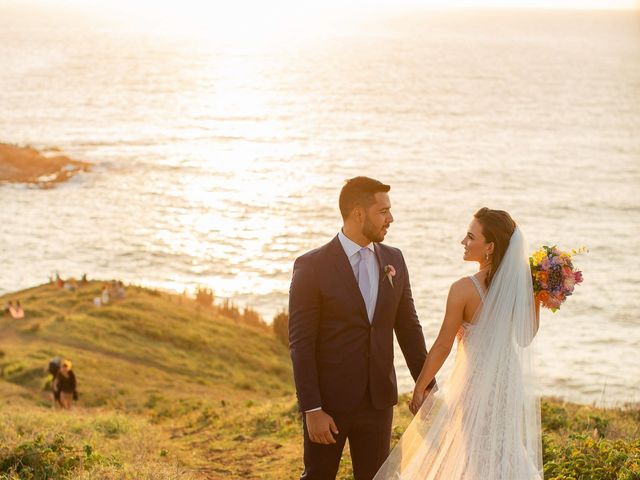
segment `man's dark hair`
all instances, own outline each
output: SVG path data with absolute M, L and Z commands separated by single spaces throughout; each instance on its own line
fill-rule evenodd
M 359 176 L 347 180 L 340 193 L 339 200 L 339 206 L 343 219 L 346 219 L 352 210 L 357 207 L 367 208 L 375 202 L 374 195 L 379 192 L 388 192 L 391 187 L 377 180 L 367 177 Z

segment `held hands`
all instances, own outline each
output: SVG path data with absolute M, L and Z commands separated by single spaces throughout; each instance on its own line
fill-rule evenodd
M 413 393 L 412 399 L 408 403 L 410 411 L 414 415 L 416 415 L 422 405 L 424 401 L 430 393 L 430 389 L 426 389 L 424 390 L 416 388 Z
M 306 422 L 310 440 L 315 443 L 327 445 L 336 443 L 334 436 L 339 433 L 333 418 L 322 410 L 313 411 L 305 413 Z

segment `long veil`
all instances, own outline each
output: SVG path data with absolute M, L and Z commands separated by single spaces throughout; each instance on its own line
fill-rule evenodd
M 442 384 L 440 391 L 428 397 L 373 480 L 459 480 L 538 480 L 543 478 L 539 401 L 533 368 L 533 354 L 537 329 L 531 276 L 526 243 L 520 230 L 516 229 L 512 235 L 509 246 L 493 279 L 483 305 L 476 314 L 473 324 L 467 329 L 459 344 L 454 367 L 449 379 Z

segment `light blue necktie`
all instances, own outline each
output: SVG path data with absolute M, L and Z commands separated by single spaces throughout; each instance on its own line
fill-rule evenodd
M 370 305 L 371 285 L 368 269 L 367 260 L 367 256 L 372 254 L 371 250 L 365 247 L 359 250 L 360 259 L 358 265 L 358 283 L 367 311 L 368 317 L 370 317 L 369 312 Z

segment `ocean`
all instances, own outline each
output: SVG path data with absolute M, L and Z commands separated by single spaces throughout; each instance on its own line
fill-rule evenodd
M 112 279 L 181 292 L 205 284 L 217 295 L 257 309 L 268 321 L 286 305 L 293 260 L 302 253 L 330 241 L 341 226 L 337 197 L 345 178 L 366 174 L 390 184 L 394 221 L 385 242 L 402 249 L 409 268 L 416 305 L 428 346 L 438 334 L 449 284 L 476 269 L 462 260 L 461 240 L 474 211 L 483 206 L 510 211 L 532 246 L 555 244 L 562 248 L 589 247 L 589 253 L 575 258 L 586 279 L 558 313 L 543 312 L 538 362 L 542 394 L 607 406 L 640 401 L 640 321 L 637 313 L 640 295 L 640 14 L 630 11 L 563 11 L 437 10 L 391 11 L 313 23 L 313 27 L 251 35 L 160 28 L 152 22 L 127 23 L 115 18 L 0 6 L 0 141 L 51 150 L 94 163 L 93 170 L 55 188 L 46 190 L 20 185 L 0 185 L 0 293 L 44 283 L 51 275 Z M 395 359 L 402 391 L 410 391 L 412 382 L 399 349 Z

